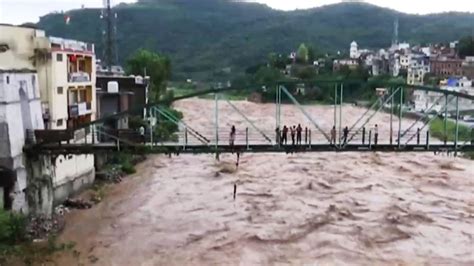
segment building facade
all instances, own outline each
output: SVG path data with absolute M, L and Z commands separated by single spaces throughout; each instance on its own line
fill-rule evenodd
M 439 77 L 445 78 L 452 77 L 462 77 L 463 73 L 462 67 L 463 61 L 462 59 L 456 59 L 445 57 L 434 57 L 436 58 L 431 58 L 431 73 Z
M 358 48 L 358 44 L 354 41 L 350 44 L 350 58 L 353 59 L 358 59 L 360 55 Z
M 424 56 L 412 56 L 410 62 L 407 73 L 407 84 L 412 85 L 423 85 L 425 76 L 430 72 L 430 61 L 428 57 Z
M 462 68 L 463 76 L 468 78 L 469 79 L 474 80 L 474 57 L 466 57 L 466 58 L 462 64 Z
M 107 116 L 131 109 L 139 108 L 144 106 L 147 104 L 148 94 L 149 78 L 144 78 L 140 76 L 97 76 L 97 112 L 98 118 L 103 118 Z M 128 128 L 126 121 L 119 121 L 117 125 L 110 125 L 110 127 L 117 129 L 123 129 Z M 144 114 L 140 114 L 141 118 L 144 118 Z
M 23 150 L 24 145 L 32 135 L 33 129 L 44 129 L 41 108 L 40 91 L 39 91 L 37 74 L 33 71 L 29 70 L 0 70 L 0 168 L 5 170 L 0 172 L 0 187 L 3 197 L 2 201 L 4 205 L 2 207 L 25 213 L 29 212 L 28 200 L 26 192 L 28 185 L 27 172 Z
M 96 76 L 95 53 L 94 45 L 82 42 L 52 37 L 48 38 L 50 46 L 47 58 L 38 68 L 38 72 L 40 84 L 44 123 L 46 129 L 57 130 L 73 129 L 85 123 L 96 120 Z M 64 200 L 70 195 L 95 181 L 94 155 L 78 155 L 76 156 L 58 156 L 55 161 L 55 165 L 53 181 L 55 202 L 60 202 Z M 73 142 L 82 142 L 87 137 L 86 130 L 75 132 Z
M 355 59 L 338 59 L 333 61 L 333 71 L 337 72 L 337 71 L 341 70 L 341 68 L 345 66 L 352 70 L 357 69 L 357 68 L 359 65 L 359 60 Z
M 18 88 L 28 89 L 20 99 L 27 97 L 30 103 L 30 110 L 31 116 L 37 119 L 38 103 L 40 107 L 41 123 L 31 123 L 31 129 L 41 129 L 62 130 L 71 129 L 83 123 L 95 120 L 95 74 L 95 59 L 94 46 L 85 43 L 57 38 L 47 37 L 44 31 L 32 28 L 7 25 L 0 25 L 0 44 L 2 48 L 0 55 L 0 70 L 18 73 L 26 73 L 30 76 L 19 75 L 3 77 L 3 84 L 12 79 Z M 53 189 L 53 202 L 58 203 L 93 182 L 95 175 L 93 155 L 82 155 L 80 156 L 60 156 L 54 159 L 48 173 Z M 86 136 L 86 131 L 75 135 L 71 142 L 81 142 Z M 6 124 L 20 130 L 18 122 L 8 120 Z M 21 179 L 16 178 L 21 191 L 26 185 Z M 11 107 L 8 112 L 12 117 L 23 112 L 10 113 Z M 3 141 L 2 147 L 11 150 L 13 146 L 6 146 Z M 16 156 L 17 150 L 12 150 L 10 154 Z M 29 123 L 21 130 L 30 129 Z M 33 180 L 38 176 L 29 176 L 28 179 Z M 22 143 L 18 139 L 15 143 Z M 20 209 L 14 206 L 15 211 Z M 23 143 L 20 150 L 22 153 Z

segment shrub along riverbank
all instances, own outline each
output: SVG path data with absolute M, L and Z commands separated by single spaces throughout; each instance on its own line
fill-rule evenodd
M 431 122 L 430 127 L 430 135 L 441 140 L 445 139 L 449 142 L 454 142 L 456 135 L 456 123 L 448 120 L 447 123 L 447 133 L 445 136 L 444 125 L 444 119 L 438 118 Z M 473 139 L 473 129 L 463 125 L 459 125 L 458 138 L 458 144 L 463 145 L 469 142 Z M 464 154 L 466 158 L 474 159 L 474 152 Z

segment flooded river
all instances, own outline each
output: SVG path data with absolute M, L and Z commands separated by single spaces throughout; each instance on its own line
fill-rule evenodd
M 178 157 L 154 156 L 137 167 L 138 172 L 120 184 L 109 189 L 105 201 L 88 211 L 74 211 L 67 216 L 68 225 L 59 240 L 76 242 L 76 252 L 58 255 L 54 261 L 59 265 L 197 265 L 421 265 L 427 264 L 474 265 L 474 163 L 468 160 L 428 154 L 350 153 L 314 153 L 310 154 L 244 154 L 237 170 L 234 155 L 224 155 L 218 163 L 212 155 L 183 155 Z M 198 130 L 206 130 L 211 126 L 213 101 L 192 99 L 180 102 L 175 105 L 183 111 L 187 122 Z M 243 102 L 233 102 L 262 127 L 271 131 L 275 126 L 275 106 Z M 228 105 L 221 104 L 220 123 L 225 127 L 235 124 L 239 129 L 247 125 Z M 310 107 L 309 111 L 325 128 L 333 125 L 333 109 L 329 107 Z M 283 106 L 283 123 L 303 123 L 310 125 L 294 106 Z M 345 124 L 355 120 L 364 110 L 346 105 L 343 110 Z M 384 124 L 389 119 L 389 115 L 381 114 L 375 117 L 374 123 Z M 233 185 L 237 183 L 237 196 L 233 199 Z

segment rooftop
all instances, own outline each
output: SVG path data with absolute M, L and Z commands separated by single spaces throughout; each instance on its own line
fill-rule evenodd
M 40 29 L 38 28 L 33 24 L 29 24 L 15 25 L 3 23 L 0 23 L 0 26 L 11 27 L 19 28 L 32 29 Z

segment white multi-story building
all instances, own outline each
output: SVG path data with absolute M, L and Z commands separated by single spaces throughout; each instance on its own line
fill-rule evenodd
M 410 62 L 408 67 L 407 84 L 412 85 L 423 85 L 424 83 L 424 79 L 426 74 L 430 72 L 430 62 L 428 57 L 424 56 L 419 56 L 413 55 L 410 60 Z
M 41 109 L 40 91 L 38 85 L 38 79 L 35 70 L 19 69 L 2 69 L 0 65 L 0 165 L 5 171 L 0 171 L 0 190 L 3 197 L 0 201 L 0 209 L 4 207 L 20 212 L 28 213 L 28 208 L 26 190 L 28 185 L 25 161 L 23 154 L 23 148 L 29 137 L 30 139 L 32 130 L 44 128 Z
M 400 65 L 401 69 L 403 69 L 407 70 L 410 65 L 411 58 L 411 54 L 402 54 L 404 55 L 400 55 Z
M 75 128 L 84 123 L 96 120 L 96 62 L 94 45 L 73 40 L 51 37 L 47 39 L 50 44 L 50 57 L 42 64 L 38 68 L 43 108 L 43 116 L 45 120 L 45 128 L 55 130 L 62 130 Z M 80 155 L 78 156 L 59 156 L 56 160 L 55 174 L 53 180 L 55 201 L 59 202 L 65 199 L 72 193 L 81 189 L 82 184 L 88 185 L 92 183 L 95 175 L 93 155 Z M 80 131 L 75 134 L 73 141 L 80 142 L 86 137 L 85 131 Z
M 96 95 L 95 82 L 96 77 L 95 54 L 93 45 L 75 41 L 56 38 L 48 38 L 44 31 L 32 28 L 7 25 L 0 25 L 0 46 L 4 47 L 0 52 L 0 70 L 15 70 L 28 71 L 28 78 L 20 75 L 3 77 L 4 84 L 14 77 L 14 83 L 25 89 L 28 85 L 29 90 L 26 94 L 29 99 L 37 101 L 41 99 L 42 124 L 37 127 L 23 127 L 29 129 L 41 129 L 43 125 L 46 129 L 61 130 L 73 128 L 81 124 L 95 120 L 96 106 L 95 99 Z M 52 163 L 51 175 L 54 191 L 54 199 L 58 202 L 87 185 L 92 183 L 95 175 L 93 155 L 82 155 L 80 156 L 58 156 Z M 85 136 L 85 130 L 82 135 L 78 133 L 72 141 L 81 141 Z M 10 108 L 6 116 L 16 117 L 20 112 L 12 113 Z M 30 111 L 37 116 L 31 109 L 37 110 L 37 104 L 30 107 Z M 16 128 L 15 121 L 6 121 Z
M 360 56 L 360 54 L 358 49 L 358 45 L 354 40 L 350 45 L 350 58 L 353 59 L 358 59 Z

